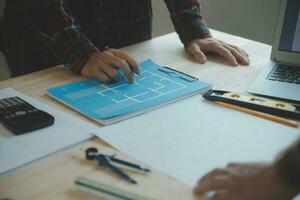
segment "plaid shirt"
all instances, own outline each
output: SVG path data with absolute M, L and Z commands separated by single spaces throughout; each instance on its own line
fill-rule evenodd
M 5 19 L 9 23 L 22 27 L 13 31 L 20 32 L 17 40 L 19 53 L 22 57 L 18 63 L 12 63 L 13 67 L 12 71 L 14 75 L 24 74 L 39 69 L 41 65 L 45 67 L 61 63 L 71 67 L 75 72 L 79 73 L 92 54 L 102 49 L 106 46 L 114 48 L 118 48 L 146 40 L 151 38 L 152 24 L 152 15 L 151 0 L 90 0 L 88 1 L 80 0 L 8 0 L 6 10 Z M 164 0 L 170 12 L 171 18 L 176 30 L 179 35 L 182 42 L 185 46 L 191 39 L 210 37 L 210 33 L 201 13 L 200 4 L 197 0 Z M 16 60 L 15 55 L 8 52 L 8 60 L 12 59 Z M 10 44 L 6 48 L 11 49 Z

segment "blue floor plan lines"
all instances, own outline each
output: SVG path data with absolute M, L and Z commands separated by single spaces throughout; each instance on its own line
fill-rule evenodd
M 49 95 L 72 107 L 85 115 L 94 119 L 100 119 L 104 120 L 130 113 L 138 112 L 144 110 L 167 103 L 178 98 L 198 92 L 210 86 L 211 85 L 198 81 L 187 81 L 183 79 L 169 75 L 170 74 L 160 71 L 160 66 L 150 60 L 147 60 L 141 63 L 143 76 L 135 75 L 135 83 L 129 83 L 121 72 L 120 73 L 121 80 L 115 83 L 108 84 L 104 84 L 95 78 L 71 83 L 48 89 L 47 91 Z
M 106 88 L 96 93 L 102 96 L 110 98 L 115 103 L 120 103 L 127 100 L 134 101 L 140 103 L 154 99 L 177 91 L 185 88 L 186 86 L 182 84 L 178 83 L 174 81 L 148 71 L 144 71 L 142 77 L 137 77 L 135 82 L 131 84 L 126 83 L 119 85 L 106 85 L 102 84 L 101 87 Z M 84 91 L 84 93 L 88 94 L 88 91 Z

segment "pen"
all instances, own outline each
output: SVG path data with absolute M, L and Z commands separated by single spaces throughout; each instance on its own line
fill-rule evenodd
M 158 70 L 165 73 L 170 74 L 172 74 L 179 78 L 189 82 L 193 82 L 194 81 L 199 80 L 199 79 L 183 72 L 177 70 L 169 67 L 167 66 L 161 66 L 163 67 L 159 67 Z
M 299 123 L 295 121 L 280 117 L 265 113 L 249 109 L 223 102 L 218 101 L 214 102 L 219 105 L 224 107 L 229 108 L 250 114 L 266 119 L 276 122 L 286 125 L 294 127 L 299 127 Z

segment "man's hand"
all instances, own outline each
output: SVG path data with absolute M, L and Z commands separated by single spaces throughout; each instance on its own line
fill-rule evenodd
M 208 38 L 204 39 L 196 39 L 190 42 L 187 47 L 187 51 L 194 57 L 196 61 L 202 64 L 204 64 L 205 63 L 207 59 L 205 53 L 213 52 L 218 54 L 220 55 L 229 61 L 232 65 L 237 66 L 238 64 L 239 63 L 243 65 L 249 65 L 250 62 L 248 54 L 243 50 L 238 47 L 226 43 L 213 38 Z
M 261 164 L 229 164 L 226 168 L 222 169 L 216 169 L 204 176 L 199 182 L 195 189 L 195 193 L 198 195 L 204 195 L 208 192 L 214 193 L 209 197 L 207 196 L 203 199 L 212 200 L 290 200 L 294 195 L 295 197 L 295 192 L 290 188 L 279 178 L 276 170 L 273 165 Z
M 129 82 L 134 82 L 134 73 L 139 74 L 141 73 L 141 69 L 139 64 L 129 55 L 123 51 L 115 49 L 107 49 L 106 51 L 94 53 L 90 58 L 81 71 L 81 74 L 86 77 L 96 77 L 105 83 L 114 82 L 118 81 L 119 77 L 118 70 L 122 70 L 126 77 Z

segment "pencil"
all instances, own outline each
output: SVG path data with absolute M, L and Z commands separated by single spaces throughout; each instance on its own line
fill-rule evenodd
M 257 111 L 246 108 L 240 107 L 241 106 L 234 105 L 227 103 L 218 101 L 214 102 L 219 105 L 224 107 L 229 108 L 253 115 L 266 119 L 276 122 L 286 125 L 294 127 L 299 127 L 299 123 L 296 121 L 291 120 L 281 117 L 276 116 L 269 114 Z

